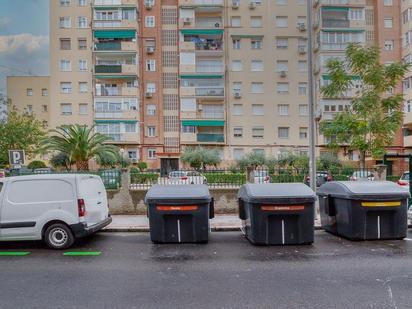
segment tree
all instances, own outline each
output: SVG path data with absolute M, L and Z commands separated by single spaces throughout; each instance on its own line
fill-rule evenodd
M 121 156 L 120 154 L 116 155 L 114 155 L 111 153 L 104 153 L 99 157 L 97 159 L 97 163 L 102 167 L 108 168 L 112 168 L 114 167 L 121 162 Z
M 60 152 L 55 154 L 49 160 L 51 165 L 55 168 L 64 168 L 68 171 L 72 170 L 71 169 L 72 164 L 74 164 L 74 162 L 70 162 L 69 156 L 65 153 Z
M 9 109 L 7 121 L 0 121 L 0 166 L 8 165 L 8 150 L 21 149 L 25 151 L 26 155 L 30 158 L 35 154 L 39 146 L 40 141 L 45 135 L 45 129 L 42 123 L 33 116 L 25 113 L 20 113 L 14 108 L 9 107 Z
M 340 113 L 332 121 L 321 121 L 320 130 L 325 137 L 336 138 L 336 143 L 331 143 L 330 147 L 336 147 L 340 144 L 347 144 L 350 149 L 360 151 L 360 167 L 365 168 L 366 153 L 370 153 L 374 157 L 381 157 L 384 153 L 385 147 L 390 145 L 396 133 L 400 129 L 402 122 L 402 107 L 403 99 L 402 94 L 393 94 L 393 90 L 408 71 L 409 64 L 393 63 L 386 65 L 380 63 L 379 47 L 363 47 L 358 44 L 350 44 L 347 49 L 345 61 L 333 59 L 326 64 L 331 83 L 321 90 L 326 98 L 334 98 L 345 97 L 347 92 L 355 89 L 355 81 L 361 85 L 354 94 L 348 109 Z
M 41 145 L 42 149 L 46 151 L 57 151 L 65 154 L 69 157 L 69 162 L 73 162 L 76 166 L 77 170 L 89 170 L 89 160 L 94 158 L 100 161 L 103 157 L 112 156 L 115 158 L 118 156 L 119 150 L 116 146 L 106 144 L 106 142 L 110 141 L 110 138 L 94 131 L 94 127 L 88 127 L 84 125 L 65 125 L 49 132 L 54 135 L 42 140 Z
M 43 161 L 37 160 L 33 160 L 35 161 L 30 162 L 27 167 L 30 169 L 47 168 L 47 166 Z
M 259 167 L 266 165 L 267 160 L 266 159 L 265 155 L 262 153 L 255 152 L 251 152 L 247 154 L 243 157 L 243 158 L 237 161 L 237 162 L 239 166 L 242 170 L 246 169 L 248 167 L 256 168 Z
M 209 166 L 217 166 L 221 161 L 219 153 L 217 149 L 209 149 L 202 147 L 198 147 L 194 148 L 186 148 L 183 153 L 181 157 L 182 162 L 189 164 L 192 168 L 197 169 L 203 169 Z

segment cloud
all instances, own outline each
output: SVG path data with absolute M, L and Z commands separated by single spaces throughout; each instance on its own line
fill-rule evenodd
M 0 30 L 4 30 L 4 29 L 8 28 L 8 27 L 11 23 L 11 19 L 9 17 L 5 16 L 4 17 L 0 17 Z
M 0 36 L 0 56 L 10 54 L 15 54 L 19 52 L 27 54 L 31 54 L 48 48 L 49 41 L 47 36 L 37 36 L 26 33 L 22 33 L 24 34 L 12 35 Z

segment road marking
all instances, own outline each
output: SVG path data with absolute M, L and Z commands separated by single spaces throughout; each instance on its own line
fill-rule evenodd
M 284 236 L 285 232 L 285 229 L 284 220 L 282 220 L 282 244 L 285 244 L 285 234 Z
M 32 252 L 16 251 L 1 251 L 0 254 L 0 256 L 26 256 L 30 254 Z
M 102 253 L 99 251 L 70 251 L 68 252 L 64 252 L 63 255 L 66 256 L 98 256 Z
M 181 240 L 181 236 L 180 225 L 180 221 L 178 218 L 177 222 L 178 234 L 178 241 L 180 244 Z

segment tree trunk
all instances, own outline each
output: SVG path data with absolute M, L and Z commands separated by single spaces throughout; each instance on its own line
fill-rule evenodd
M 88 171 L 89 169 L 89 164 L 87 160 L 85 161 L 80 161 L 76 162 L 76 165 L 77 171 Z
M 366 165 L 366 152 L 364 151 L 360 151 L 360 158 L 359 156 L 360 163 L 360 167 L 361 169 L 365 169 Z

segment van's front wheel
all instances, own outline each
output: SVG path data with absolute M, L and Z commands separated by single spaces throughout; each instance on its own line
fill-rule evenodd
M 72 232 L 69 227 L 65 225 L 60 223 L 55 223 L 57 224 L 53 224 L 47 228 L 44 235 L 44 239 L 48 247 L 52 248 L 53 249 L 65 249 L 71 246 L 74 242 L 74 237 Z

